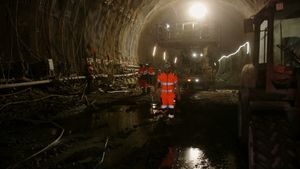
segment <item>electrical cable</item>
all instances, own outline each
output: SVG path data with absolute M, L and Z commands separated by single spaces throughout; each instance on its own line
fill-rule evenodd
M 15 25 L 12 19 L 12 16 L 11 11 L 7 6 L 6 8 L 7 10 L 9 15 L 10 21 L 15 30 L 16 34 L 17 41 L 21 43 L 23 46 L 31 55 L 32 56 L 38 61 L 41 61 L 41 56 L 37 55 L 39 54 L 34 53 L 34 51 L 27 46 L 25 42 L 21 39 L 20 39 L 17 30 L 18 32 L 17 27 L 16 23 Z
M 52 121 L 48 121 L 32 120 L 25 120 L 28 121 L 42 123 L 49 123 L 55 126 L 56 127 L 61 129 L 61 132 L 59 136 L 52 142 L 42 149 L 26 158 L 17 163 L 13 165 L 8 167 L 7 169 L 13 169 L 17 167 L 21 164 L 31 159 L 45 151 L 57 145 L 60 141 L 65 131 L 65 129 L 63 127 L 56 123 Z
M 25 89 L 14 93 L 13 93 L 2 95 L 0 95 L 0 97 L 5 97 L 19 94 L 29 92 L 27 91 L 31 92 L 33 90 L 30 88 Z
M 107 137 L 104 145 L 104 151 L 103 152 L 100 160 L 97 164 L 93 169 L 97 169 L 104 161 L 106 153 L 106 151 L 108 144 L 109 141 L 109 137 Z
M 23 55 L 20 48 L 19 40 L 18 25 L 18 12 L 19 0 L 16 1 L 15 17 L 15 25 L 16 25 L 15 27 L 17 42 L 18 51 L 20 60 L 21 60 L 23 70 L 24 72 L 24 67 L 23 63 L 24 65 L 24 60 Z
M 2 107 L 1 105 L 0 112 L 5 108 L 8 106 L 13 105 L 25 103 L 34 102 L 45 100 L 49 98 L 56 97 L 74 97 L 72 96 L 57 95 L 50 95 L 48 96 L 32 100 L 26 101 L 11 102 L 3 105 Z

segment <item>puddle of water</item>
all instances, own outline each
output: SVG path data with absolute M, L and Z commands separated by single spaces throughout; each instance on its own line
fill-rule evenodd
M 215 159 L 211 159 L 212 157 L 205 153 L 206 152 L 202 149 L 197 147 L 178 147 L 173 149 L 174 157 L 173 169 L 235 169 L 237 168 L 236 161 L 236 157 L 231 153 L 226 153 L 217 155 L 217 154 L 212 158 L 217 158 Z
M 211 166 L 211 162 L 209 160 L 206 156 L 204 152 L 204 151 L 199 148 L 192 147 L 188 147 L 186 148 L 176 148 L 175 151 L 176 155 L 175 168 L 182 169 L 180 168 L 187 169 L 203 169 L 201 168 L 210 169 L 215 169 L 215 168 Z

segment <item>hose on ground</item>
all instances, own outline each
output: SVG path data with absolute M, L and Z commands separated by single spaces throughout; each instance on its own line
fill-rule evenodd
M 35 102 L 45 100 L 52 97 L 73 97 L 71 96 L 57 95 L 50 95 L 45 97 L 44 97 L 28 101 L 24 101 L 12 102 L 5 104 L 0 108 L 0 112 L 5 108 L 8 106 L 13 105 L 25 103 L 31 102 Z
M 101 164 L 103 164 L 105 158 L 107 146 L 108 145 L 109 137 L 107 137 L 104 145 L 104 151 L 103 152 L 100 160 L 97 164 L 93 169 L 97 169 Z
M 48 145 L 42 149 L 26 158 L 15 164 L 8 167 L 7 169 L 14 169 L 16 168 L 23 163 L 31 159 L 45 151 L 57 145 L 60 141 L 65 131 L 65 129 L 58 124 L 52 121 L 46 121 L 30 120 L 26 120 L 29 121 L 41 123 L 49 123 L 55 126 L 56 127 L 61 129 L 61 132 L 59 136 L 52 142 Z

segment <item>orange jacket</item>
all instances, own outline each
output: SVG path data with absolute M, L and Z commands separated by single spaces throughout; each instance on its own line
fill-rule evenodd
M 142 76 L 143 75 L 147 75 L 147 68 L 145 67 L 140 67 L 138 72 L 140 76 L 141 75 Z
M 174 93 L 174 89 L 176 84 L 178 80 L 177 76 L 173 73 L 162 73 L 157 77 L 157 81 L 161 84 L 161 93 Z
M 153 67 L 151 66 L 149 66 L 147 72 L 149 75 L 155 75 L 155 72 Z

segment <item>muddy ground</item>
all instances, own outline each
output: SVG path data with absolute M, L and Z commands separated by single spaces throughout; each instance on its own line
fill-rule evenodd
M 8 105 L 2 100 L 0 128 L 1 137 L 0 146 L 0 168 L 47 168 L 51 169 L 60 168 L 66 169 L 70 168 L 87 169 L 101 168 L 106 169 L 156 169 L 170 166 L 174 169 L 192 169 L 196 168 L 219 169 L 231 169 L 246 168 L 245 158 L 239 151 L 237 141 L 237 92 L 232 90 L 218 90 L 216 91 L 195 91 L 184 94 L 176 106 L 175 119 L 170 119 L 163 116 L 150 114 L 150 104 L 154 100 L 149 96 L 140 96 L 133 93 L 119 94 L 110 94 L 98 92 L 88 95 L 86 100 L 79 95 L 61 95 L 39 100 L 39 99 L 50 96 L 32 91 L 26 94 L 16 95 L 37 102 L 22 102 L 9 98 L 11 103 L 17 103 Z

